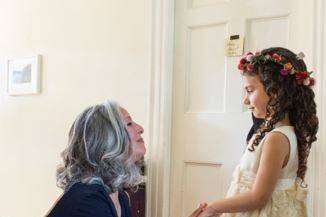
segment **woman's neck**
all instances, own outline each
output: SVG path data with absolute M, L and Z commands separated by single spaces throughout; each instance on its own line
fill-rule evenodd
M 283 126 L 291 126 L 291 122 L 290 122 L 288 113 L 286 113 L 284 119 L 281 120 L 277 122 L 274 126 L 275 128 Z
M 121 215 L 121 206 L 119 200 L 119 192 L 117 191 L 113 193 L 112 193 L 109 195 L 115 207 L 118 217 L 122 216 Z

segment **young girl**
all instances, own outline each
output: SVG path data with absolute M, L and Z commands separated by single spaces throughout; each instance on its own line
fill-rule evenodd
M 218 216 L 223 213 L 224 217 L 306 217 L 307 213 L 305 201 L 307 189 L 303 181 L 307 170 L 307 160 L 311 144 L 315 141 L 318 127 L 318 120 L 316 114 L 316 105 L 314 101 L 314 94 L 311 88 L 315 80 L 310 76 L 311 72 L 307 72 L 302 53 L 297 55 L 287 49 L 278 47 L 263 50 L 254 54 L 249 53 L 239 61 L 238 69 L 242 72 L 246 94 L 244 101 L 255 117 L 264 119 L 263 123 L 249 141 L 245 152 L 233 175 L 233 180 L 227 194 L 227 198 L 213 202 L 200 213 L 199 217 Z

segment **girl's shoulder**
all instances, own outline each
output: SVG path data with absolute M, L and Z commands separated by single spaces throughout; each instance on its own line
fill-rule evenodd
M 288 144 L 290 144 L 290 149 L 296 149 L 297 143 L 295 132 L 293 126 L 281 126 L 283 127 L 278 127 L 267 133 L 262 139 L 257 146 L 254 147 L 254 150 L 250 150 L 253 145 L 254 140 L 255 136 L 252 137 L 248 143 L 246 148 L 245 155 L 252 156 L 254 156 L 259 159 L 263 149 L 266 145 L 266 140 L 268 140 L 267 142 L 270 143 L 276 143 L 274 142 L 280 143 L 285 147 L 283 148 L 287 148 Z
M 263 150 L 269 151 L 273 151 L 281 153 L 285 152 L 285 153 L 289 152 L 289 151 L 291 147 L 291 142 L 287 134 L 282 131 L 277 130 L 273 130 L 266 135 L 263 142 Z
M 266 138 L 270 136 L 275 132 L 279 132 L 283 134 L 287 137 L 294 137 L 292 136 L 296 137 L 295 133 L 294 128 L 293 126 L 281 126 L 276 128 L 275 128 L 269 132 L 264 136 L 260 142 L 261 143 L 263 143 Z M 251 137 L 251 138 L 248 143 L 249 144 L 250 144 L 254 141 L 256 133 Z
M 271 132 L 275 131 L 284 132 L 293 132 L 294 134 L 294 126 L 288 125 L 283 125 L 285 126 L 280 126 L 273 129 Z
M 281 126 L 274 129 L 265 135 L 265 136 L 262 141 L 262 143 L 265 143 L 266 140 L 272 140 L 275 142 L 277 142 L 279 140 L 284 142 L 284 139 L 286 139 L 285 142 L 290 144 L 290 146 L 296 145 L 297 143 L 297 139 L 294 128 L 293 126 Z
M 292 126 L 282 126 L 278 127 L 272 130 L 269 134 L 276 134 L 274 133 L 278 134 L 282 134 L 288 139 L 289 143 L 293 145 L 296 144 L 296 140 L 297 140 L 294 127 Z M 266 135 L 267 137 L 268 135 L 268 134 Z

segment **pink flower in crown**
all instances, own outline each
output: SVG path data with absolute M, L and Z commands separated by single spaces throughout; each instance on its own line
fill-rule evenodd
M 250 72 L 252 72 L 254 68 L 253 64 L 249 64 L 246 66 L 246 70 Z
M 309 77 L 310 82 L 309 80 L 309 86 L 311 86 L 315 85 L 315 81 L 316 82 L 314 78 L 313 77 Z
M 250 55 L 254 55 L 253 54 L 252 52 L 248 52 L 246 55 L 246 56 Z
M 277 61 L 281 61 L 282 60 L 281 56 L 275 53 L 272 55 L 272 58 Z
M 238 65 L 238 69 L 242 71 L 245 69 L 246 65 L 247 64 L 243 64 L 239 63 Z
M 307 78 L 303 80 L 303 84 L 306 86 L 309 86 L 310 84 L 310 78 Z
M 249 62 L 251 62 L 254 56 L 255 55 L 251 54 L 246 56 L 246 60 Z
M 289 71 L 285 69 L 282 69 L 280 72 L 281 76 L 285 77 L 286 76 L 289 74 Z
M 240 64 L 246 64 L 247 60 L 244 58 L 243 57 L 240 61 Z

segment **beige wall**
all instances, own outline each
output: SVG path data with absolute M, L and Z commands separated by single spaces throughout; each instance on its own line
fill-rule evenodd
M 5 0 L 0 0 L 0 175 L 0 217 L 32 217 L 43 216 L 49 207 L 61 192 L 55 185 L 55 169 L 57 164 L 61 162 L 59 154 L 66 145 L 68 129 L 76 115 L 86 106 L 103 101 L 108 98 L 113 98 L 117 100 L 128 109 L 137 121 L 143 125 L 147 125 L 147 118 L 149 98 L 150 52 L 150 31 L 151 5 L 149 0 Z M 8 96 L 6 92 L 6 58 L 28 57 L 36 54 L 43 54 L 42 94 L 34 96 Z

